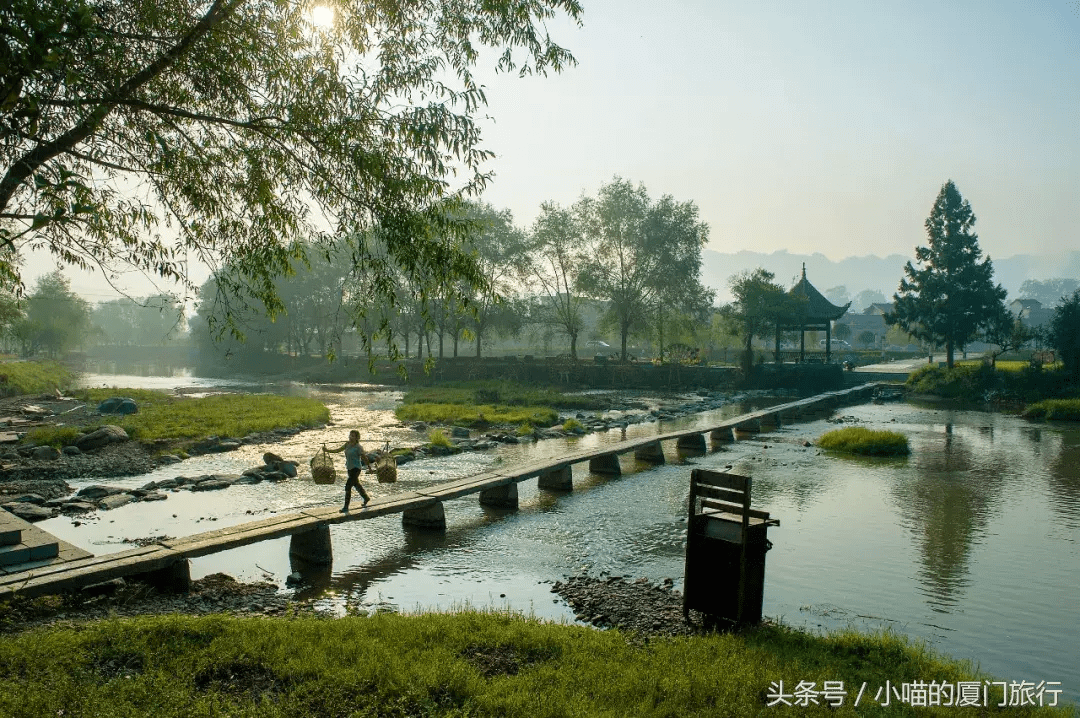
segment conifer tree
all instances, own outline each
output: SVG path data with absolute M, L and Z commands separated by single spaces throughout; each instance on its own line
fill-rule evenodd
M 976 220 L 969 202 L 963 198 L 953 182 L 949 180 L 943 186 L 925 223 L 929 246 L 916 248 L 916 267 L 909 261 L 905 266 L 905 275 L 894 298 L 894 312 L 884 315 L 888 325 L 896 324 L 912 335 L 946 348 L 947 366 L 953 367 L 955 348 L 962 348 L 999 316 L 1006 296 L 1006 289 L 992 282 L 993 268 L 989 257 L 982 258 L 977 236 L 972 230 Z

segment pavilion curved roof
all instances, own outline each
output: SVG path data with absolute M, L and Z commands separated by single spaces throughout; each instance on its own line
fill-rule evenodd
M 800 281 L 789 291 L 789 295 L 804 300 L 800 303 L 803 308 L 799 318 L 806 323 L 822 323 L 836 320 L 845 314 L 852 302 L 840 306 L 834 305 L 827 299 L 808 281 L 804 263 Z

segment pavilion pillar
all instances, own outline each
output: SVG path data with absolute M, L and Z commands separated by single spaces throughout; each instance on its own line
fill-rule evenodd
M 800 363 L 805 363 L 805 325 L 800 325 Z
M 828 364 L 830 360 L 831 352 L 831 321 L 826 321 L 825 325 L 826 341 L 826 352 L 825 363 Z
M 781 363 L 781 330 L 779 320 L 776 325 L 775 341 L 774 360 L 777 363 Z

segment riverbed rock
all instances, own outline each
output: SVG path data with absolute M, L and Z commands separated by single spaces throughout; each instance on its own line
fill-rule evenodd
M 62 454 L 70 456 L 77 456 L 82 454 L 82 451 L 78 447 L 73 445 L 71 445 L 62 447 Z
M 146 493 L 144 496 L 140 497 L 142 501 L 147 501 L 151 502 L 155 501 L 159 501 L 167 499 L 167 495 L 156 491 Z
M 178 463 L 182 461 L 180 457 L 173 454 L 163 454 L 158 457 L 159 463 L 166 465 L 171 464 Z
M 31 454 L 31 458 L 38 460 L 52 461 L 60 458 L 61 452 L 56 448 L 52 446 L 37 446 Z
M 66 514 L 78 514 L 87 513 L 98 509 L 97 504 L 85 501 L 67 501 L 59 506 L 60 512 Z
M 136 497 L 128 493 L 118 493 L 102 498 L 98 503 L 99 507 L 104 510 L 109 510 L 121 507 L 134 501 Z
M 108 496 L 123 493 L 127 490 L 121 487 L 101 485 L 91 485 L 84 488 L 77 492 L 78 497 L 89 500 L 99 500 Z
M 24 494 L 14 495 L 7 500 L 10 502 L 23 502 L 41 506 L 47 503 L 46 497 L 36 493 L 26 493 Z
M 272 466 L 285 461 L 282 457 L 272 452 L 265 452 L 263 455 L 263 460 L 265 465 Z
M 118 414 L 125 415 L 137 413 L 137 405 L 132 398 L 121 397 L 113 397 L 100 402 L 96 410 L 102 414 Z
M 45 519 L 52 518 L 55 514 L 54 510 L 41 506 L 25 502 L 10 502 L 4 504 L 0 507 L 8 511 L 18 517 L 30 522 L 40 521 Z
M 468 428 L 455 426 L 451 428 L 450 433 L 452 438 L 469 438 L 470 432 Z
M 76 441 L 75 445 L 83 452 L 92 451 L 114 443 L 125 442 L 129 440 L 129 436 L 123 428 L 115 425 L 107 425 L 90 433 L 79 437 Z
M 199 482 L 191 487 L 191 491 L 210 491 L 224 489 L 232 485 L 232 482 L 216 478 Z

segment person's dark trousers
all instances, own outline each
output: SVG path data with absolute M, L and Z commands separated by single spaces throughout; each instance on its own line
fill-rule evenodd
M 346 490 L 344 508 L 348 509 L 350 502 L 352 489 L 355 486 L 359 493 L 365 504 L 369 501 L 369 497 L 364 488 L 359 481 L 359 476 L 362 470 L 358 468 L 350 468 L 348 471 L 348 478 L 346 486 Z

